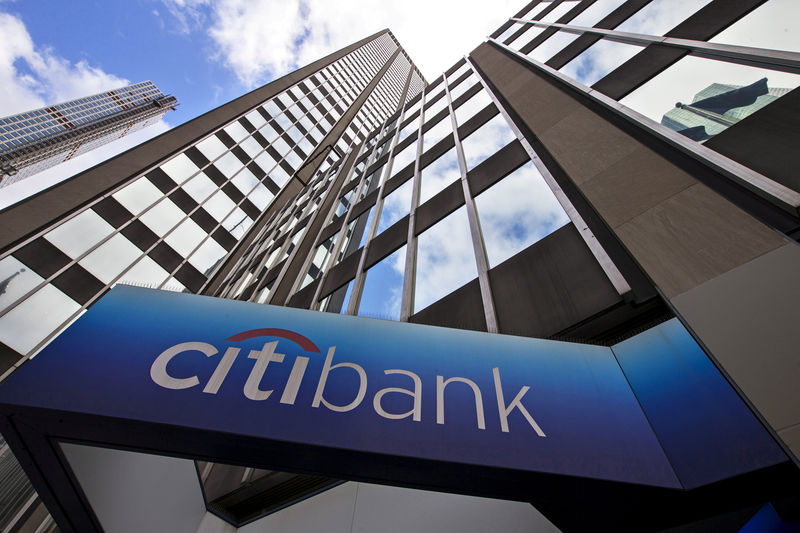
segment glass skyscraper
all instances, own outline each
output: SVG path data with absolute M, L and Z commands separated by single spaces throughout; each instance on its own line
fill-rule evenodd
M 389 30 L 379 32 L 270 83 L 0 213 L 0 360 L 7 378 L 117 283 L 364 317 L 607 346 L 678 318 L 787 455 L 783 464 L 681 492 L 648 492 L 623 512 L 611 494 L 591 496 L 591 481 L 576 490 L 576 504 L 531 491 L 532 504 L 381 488 L 366 483 L 196 461 L 206 509 L 244 532 L 270 527 L 307 528 L 331 506 L 350 510 L 335 521 L 349 531 L 374 508 L 404 527 L 468 531 L 485 515 L 501 530 L 657 529 L 741 516 L 741 527 L 769 502 L 796 502 L 775 507 L 785 519 L 797 511 L 798 426 L 796 298 L 800 265 L 800 182 L 796 177 L 798 121 L 800 50 L 778 50 L 768 34 L 742 42 L 748 28 L 765 19 L 787 25 L 786 32 L 798 36 L 792 3 L 779 0 L 702 0 L 676 8 L 667 0 L 533 0 L 438 78 L 427 82 Z M 676 102 L 709 98 L 768 77 L 772 86 L 785 87 L 701 144 L 657 122 Z M 15 473 L 0 525 L 34 523 L 55 527 L 5 448 L 3 468 Z M 224 531 L 214 517 L 206 517 L 202 531 Z M 432 501 L 449 522 L 421 511 Z
M 155 123 L 178 103 L 174 96 L 164 95 L 150 80 L 120 88 L 0 119 L 0 187 L 12 184 L 41 171 Z

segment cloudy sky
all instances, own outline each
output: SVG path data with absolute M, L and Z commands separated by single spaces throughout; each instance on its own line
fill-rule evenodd
M 14 185 L 0 189 L 0 208 L 91 166 L 339 48 L 389 26 L 429 81 L 479 44 L 511 14 L 525 4 L 525 0 L 440 0 L 436 2 L 421 0 L 134 0 L 123 2 L 99 2 L 84 0 L 38 0 L 34 2 L 0 0 L 0 116 L 5 116 L 149 79 L 165 92 L 176 96 L 181 104 L 160 123 Z M 440 22 L 446 21 L 459 31 L 441 31 Z

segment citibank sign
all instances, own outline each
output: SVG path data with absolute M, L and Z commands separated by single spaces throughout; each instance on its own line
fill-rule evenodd
M 223 351 L 208 342 L 190 341 L 176 344 L 162 351 L 155 359 L 150 368 L 150 376 L 153 382 L 166 389 L 177 390 L 189 389 L 203 385 L 203 393 L 217 395 L 235 363 L 244 358 L 241 346 L 227 346 Z M 310 356 L 296 355 L 293 361 L 287 360 L 286 354 L 277 352 L 279 341 L 269 341 L 260 349 L 250 349 L 246 358 L 254 361 L 241 390 L 244 397 L 254 402 L 275 401 L 285 405 L 295 405 L 300 388 L 304 381 Z M 323 407 L 331 411 L 342 413 L 349 412 L 361 405 L 367 394 L 369 378 L 363 366 L 353 362 L 340 361 L 333 363 L 337 347 L 331 346 L 327 350 L 321 372 L 316 378 L 313 399 L 310 404 L 313 408 Z M 375 414 L 389 420 L 409 419 L 421 423 L 423 415 L 423 383 L 419 374 L 411 370 L 391 368 L 382 370 L 384 375 L 400 375 L 408 378 L 410 388 L 396 387 L 381 388 L 372 395 L 371 402 Z M 514 410 L 518 411 L 537 436 L 547 436 L 522 401 L 531 386 L 522 386 L 507 404 L 499 367 L 492 367 L 491 372 L 493 388 L 487 395 L 495 400 L 500 431 L 510 432 L 509 416 Z M 478 430 L 486 430 L 484 393 L 476 382 L 468 377 L 435 375 L 436 402 L 425 411 L 435 412 L 436 424 L 445 424 L 445 394 L 448 387 L 457 384 L 468 387 L 474 396 L 475 423 Z M 217 363 L 210 378 L 202 385 L 197 375 L 185 376 L 173 376 L 169 370 L 170 362 L 179 357 L 191 357 L 198 352 L 211 359 L 211 364 Z M 242 332 L 225 339 L 234 342 L 263 337 L 280 337 L 300 346 L 308 353 L 320 354 L 320 349 L 310 340 L 297 332 L 276 328 L 262 328 Z M 352 392 L 353 400 L 342 406 L 325 399 L 326 385 L 337 378 L 338 373 L 350 371 L 357 375 L 357 386 Z M 271 367 L 277 364 L 291 364 L 291 370 L 278 400 L 273 397 L 274 390 L 263 390 L 260 385 Z M 412 399 L 412 408 L 405 412 L 390 412 L 382 405 L 382 399 L 389 394 L 406 395 Z

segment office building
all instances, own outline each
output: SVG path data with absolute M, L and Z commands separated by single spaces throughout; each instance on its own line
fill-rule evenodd
M 467 470 L 459 461 L 403 463 L 414 452 L 373 454 L 362 465 L 343 452 L 331 461 L 284 456 L 255 459 L 245 445 L 240 460 L 227 448 L 218 457 L 131 434 L 128 447 L 196 459 L 195 490 L 202 512 L 154 519 L 192 531 L 260 531 L 269 528 L 379 530 L 381 522 L 411 530 L 660 530 L 668 528 L 740 528 L 759 520 L 797 521 L 799 439 L 797 295 L 800 291 L 800 183 L 797 179 L 800 53 L 772 40 L 797 31 L 792 3 L 779 0 L 703 0 L 674 6 L 669 0 L 533 0 L 442 75 L 427 83 L 387 29 L 253 91 L 0 213 L 0 353 L 8 377 L 120 283 L 162 290 L 157 298 L 182 300 L 181 292 L 352 316 L 372 332 L 373 318 L 439 327 L 456 336 L 466 330 L 508 340 L 503 334 L 613 350 L 663 448 L 676 485 L 650 486 L 603 475 L 572 475 L 565 472 L 599 462 L 582 455 L 512 483 L 496 470 Z M 733 91 L 765 78 L 784 91 L 700 143 L 658 122 L 676 102 L 688 101 L 715 82 Z M 666 328 L 678 328 L 703 356 L 703 373 L 686 359 L 678 382 L 654 339 Z M 652 342 L 649 385 L 637 390 L 634 368 L 619 355 L 625 342 Z M 102 527 L 131 522 L 87 481 L 81 506 L 93 508 Z M 31 488 L 7 515 L 7 523 L 53 523 Z M 61 502 L 55 480 L 42 497 L 62 529 L 73 528 L 74 500 Z M 129 511 L 140 518 L 149 492 L 168 503 L 181 490 L 123 490 Z M 736 417 L 715 406 L 721 390 L 736 400 Z M 91 471 L 91 455 L 72 451 L 68 463 Z M 787 26 L 785 32 L 747 32 L 766 20 Z M 500 453 L 487 446 L 481 455 L 497 467 Z M 380 437 L 365 430 L 361 444 L 367 449 Z M 702 389 L 711 373 L 723 389 Z M 578 406 L 584 393 L 576 389 L 571 396 Z M 109 447 L 126 447 L 109 436 Z
M 177 104 L 177 98 L 165 95 L 149 80 L 102 93 L 57 104 L 0 119 L 0 187 L 6 186 L 79 155 L 155 123 Z

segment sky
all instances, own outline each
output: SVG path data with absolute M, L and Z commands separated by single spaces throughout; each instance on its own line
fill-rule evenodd
M 385 28 L 390 28 L 429 82 L 478 45 L 510 15 L 522 8 L 526 0 L 439 0 L 435 2 L 420 0 L 135 0 L 107 2 L 87 0 L 0 0 L 0 117 L 150 79 L 164 92 L 178 97 L 178 110 L 168 113 L 160 123 L 0 190 L 0 209 L 94 165 L 342 47 Z M 442 31 L 441 21 L 458 27 L 458 31 Z

